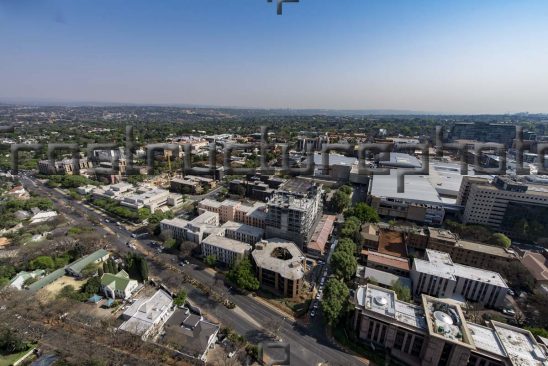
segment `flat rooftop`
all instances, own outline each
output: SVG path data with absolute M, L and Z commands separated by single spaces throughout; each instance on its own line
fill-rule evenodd
M 308 180 L 298 179 L 289 179 L 280 185 L 279 190 L 291 193 L 306 195 L 315 185 Z
M 257 243 L 252 253 L 252 256 L 257 266 L 280 274 L 282 277 L 293 280 L 301 279 L 304 275 L 304 271 L 303 262 L 305 257 L 298 247 L 292 242 L 278 238 L 270 238 L 272 239 L 263 240 Z M 276 255 L 276 253 L 283 253 L 286 259 L 283 259 Z
M 371 182 L 371 196 L 382 197 L 396 198 L 420 202 L 424 202 L 441 205 L 442 201 L 439 194 L 435 188 L 434 188 L 426 175 L 408 175 L 404 177 L 404 193 L 397 193 L 397 169 L 390 169 L 390 175 L 373 175 Z
M 357 265 L 356 277 L 365 278 L 371 278 L 375 280 L 380 284 L 386 286 L 391 286 L 395 282 L 399 282 L 406 287 L 411 288 L 412 284 L 410 279 L 406 277 L 400 276 L 384 271 L 368 267 Z
M 358 305 L 365 309 L 394 319 L 408 326 L 419 329 L 426 330 L 426 322 L 423 309 L 419 306 L 414 305 L 397 300 L 397 297 L 394 291 L 370 284 L 366 286 L 360 286 L 356 292 L 356 300 Z
M 213 246 L 233 252 L 243 254 L 252 250 L 252 246 L 246 243 L 220 235 L 222 232 L 222 230 L 218 230 L 211 234 L 204 239 L 203 238 L 202 244 L 205 244 Z
M 427 249 L 426 250 L 426 260 L 414 259 L 414 267 L 419 272 L 439 277 L 455 280 L 457 277 L 490 284 L 491 285 L 507 288 L 508 287 L 506 283 L 498 272 L 491 271 L 465 265 L 454 263 L 448 253 Z
M 529 331 L 525 330 L 505 324 L 496 322 L 492 322 L 502 344 L 514 366 L 544 366 L 548 365 L 548 360 L 544 352 L 533 336 Z
M 499 338 L 494 329 L 471 323 L 468 323 L 468 328 L 476 346 L 479 349 L 502 357 L 506 357 L 507 355 L 501 342 Z
M 379 236 L 378 249 L 379 253 L 385 254 L 396 257 L 405 258 L 407 257 L 407 253 L 406 246 L 404 243 L 403 236 L 401 232 L 389 230 L 384 230 L 380 229 Z
M 472 242 L 464 240 L 459 240 L 456 244 L 456 246 L 464 248 L 468 250 L 473 251 L 485 253 L 495 256 L 503 257 L 508 258 L 517 258 L 515 252 L 503 248 L 498 246 L 490 245 L 476 242 Z
M 222 225 L 221 224 L 221 228 L 232 231 L 256 237 L 262 237 L 264 233 L 264 230 L 260 228 L 232 221 L 228 221 Z

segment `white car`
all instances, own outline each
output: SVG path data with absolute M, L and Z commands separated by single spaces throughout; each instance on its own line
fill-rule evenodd
M 315 311 L 313 311 L 310 313 L 310 317 L 313 318 L 315 315 Z
M 516 314 L 514 310 L 509 308 L 506 308 L 502 310 L 503 314 L 513 316 Z

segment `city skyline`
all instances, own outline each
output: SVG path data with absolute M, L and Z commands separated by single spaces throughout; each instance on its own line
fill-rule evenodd
M 288 109 L 389 110 L 447 114 L 546 113 L 545 102 L 548 98 L 548 54 L 546 50 L 548 5 L 541 1 L 464 1 L 441 4 L 426 0 L 409 3 L 402 1 L 385 2 L 349 0 L 343 5 L 334 1 L 302 1 L 297 4 L 285 4 L 283 16 L 276 16 L 275 4 L 257 0 L 235 2 L 187 1 L 156 4 L 140 1 L 73 3 L 67 1 L 21 2 L 0 1 L 0 32 L 6 34 L 4 55 L 0 60 L 0 101 L 71 103 L 179 105 Z

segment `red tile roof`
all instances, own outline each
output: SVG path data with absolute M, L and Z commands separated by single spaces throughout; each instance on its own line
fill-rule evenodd
M 333 215 L 323 215 L 316 227 L 310 241 L 307 246 L 309 250 L 316 250 L 324 254 L 325 246 L 333 230 L 334 223 L 337 217 Z

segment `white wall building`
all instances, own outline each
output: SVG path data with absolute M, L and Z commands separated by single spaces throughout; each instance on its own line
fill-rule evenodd
M 145 339 L 156 329 L 157 329 L 168 319 L 172 312 L 171 308 L 173 301 L 172 297 L 166 292 L 162 290 L 158 290 L 151 298 L 142 298 L 135 301 L 123 314 L 125 321 L 118 329 L 129 332 L 140 336 Z
M 201 244 L 202 254 L 205 256 L 213 256 L 220 262 L 230 266 L 248 256 L 252 249 L 251 245 L 247 243 L 227 237 L 225 229 L 220 228 L 203 240 Z
M 508 290 L 508 286 L 499 273 L 495 272 L 459 264 L 453 263 L 449 254 L 434 250 L 426 249 L 426 260 L 415 259 L 410 274 L 413 284 L 413 293 L 417 296 L 421 294 L 426 294 L 437 297 L 452 298 L 478 302 L 491 307 L 502 307 Z
M 190 221 L 177 218 L 171 219 L 163 219 L 160 224 L 162 233 L 166 233 L 176 240 L 185 240 L 200 244 L 204 238 L 218 227 L 219 223 L 219 214 L 217 213 L 207 211 Z

